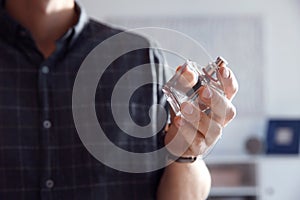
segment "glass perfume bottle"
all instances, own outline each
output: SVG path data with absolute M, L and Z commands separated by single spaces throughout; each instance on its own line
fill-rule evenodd
M 195 62 L 187 60 L 183 66 L 178 69 L 175 74 L 163 87 L 163 91 L 167 97 L 167 100 L 171 106 L 174 111 L 176 115 L 180 115 L 180 105 L 184 102 L 189 102 L 198 107 L 203 112 L 209 112 L 210 108 L 200 101 L 198 97 L 198 91 L 201 86 L 207 86 L 212 89 L 224 95 L 224 92 L 222 84 L 218 79 L 217 73 L 219 68 L 223 63 L 227 65 L 227 61 L 222 57 L 218 57 L 215 62 L 209 62 L 206 66 L 202 67 Z

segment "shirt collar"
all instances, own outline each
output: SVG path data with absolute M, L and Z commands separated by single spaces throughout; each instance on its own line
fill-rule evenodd
M 75 37 L 76 39 L 79 35 L 81 33 L 88 22 L 89 20 L 89 18 L 84 8 L 80 3 L 76 2 L 75 7 L 76 10 L 79 14 L 79 18 L 77 23 L 73 28 L 75 33 Z
M 59 43 L 68 41 L 69 43 L 69 47 L 73 44 L 81 33 L 88 22 L 89 20 L 89 18 L 85 11 L 83 7 L 80 3 L 76 2 L 75 3 L 75 9 L 79 16 L 77 24 L 76 24 L 67 31 L 57 42 Z

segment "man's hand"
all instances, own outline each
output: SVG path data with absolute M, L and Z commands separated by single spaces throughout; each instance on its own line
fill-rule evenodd
M 168 150 L 172 153 L 178 156 L 194 156 L 203 155 L 208 148 L 213 145 L 220 136 L 224 127 L 236 116 L 236 110 L 232 102 L 233 99 L 238 90 L 238 83 L 232 71 L 223 64 L 219 69 L 218 77 L 224 87 L 225 96 L 207 86 L 202 86 L 199 91 L 199 101 L 203 103 L 211 109 L 208 115 L 204 112 L 200 111 L 199 106 L 196 106 L 190 103 L 183 103 L 181 106 L 181 116 L 174 116 L 174 113 L 171 114 L 172 118 L 172 122 L 169 128 L 164 142 L 167 144 L 174 138 L 176 134 L 179 139 L 171 145 L 168 146 Z
M 178 156 L 194 156 L 203 155 L 208 148 L 213 145 L 222 133 L 222 129 L 233 119 L 236 114 L 236 110 L 231 101 L 238 90 L 238 83 L 232 71 L 224 65 L 222 65 L 219 70 L 218 77 L 224 88 L 225 96 L 205 86 L 201 87 L 199 91 L 198 100 L 205 104 L 210 109 L 209 112 L 203 112 L 196 106 L 189 103 L 183 103 L 180 108 L 181 110 L 182 116 L 176 116 L 172 112 L 172 121 L 165 139 L 166 146 L 171 153 Z M 199 159 L 192 163 L 184 164 L 182 163 L 174 162 L 167 166 L 161 179 L 157 195 L 159 200 L 205 200 L 209 194 L 211 181 L 209 172 L 203 160 Z M 194 79 L 188 79 L 192 81 Z

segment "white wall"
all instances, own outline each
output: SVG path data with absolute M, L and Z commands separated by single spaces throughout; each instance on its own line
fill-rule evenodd
M 245 118 L 239 121 L 239 125 L 229 126 L 228 128 L 234 138 L 241 140 L 240 145 L 232 145 L 232 138 L 225 138 L 223 144 L 216 151 L 219 153 L 225 150 L 229 153 L 237 152 L 243 152 L 243 143 L 246 137 L 252 133 L 263 137 L 266 117 L 277 117 L 300 118 L 300 63 L 298 60 L 300 57 L 300 0 L 266 0 L 262 1 L 258 0 L 242 0 L 192 0 L 186 1 L 172 0 L 154 0 L 150 1 L 142 0 L 120 0 L 101 1 L 81 0 L 81 1 L 90 15 L 100 20 L 118 16 L 131 16 L 135 17 L 144 16 L 192 16 L 215 15 L 260 15 L 263 19 L 263 31 L 264 37 L 262 46 L 264 50 L 264 64 L 263 69 L 265 76 L 263 84 L 265 96 L 264 97 L 265 115 L 260 118 L 248 120 Z M 247 134 L 242 133 L 246 130 Z

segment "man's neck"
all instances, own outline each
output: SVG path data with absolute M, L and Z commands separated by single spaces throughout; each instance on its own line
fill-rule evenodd
M 75 9 L 75 5 L 74 0 L 7 0 L 5 6 L 8 13 L 21 24 L 31 32 L 32 36 L 35 41 L 38 48 L 43 53 L 44 57 L 49 57 L 55 49 L 55 41 L 61 37 L 65 32 L 77 22 L 78 18 Z

